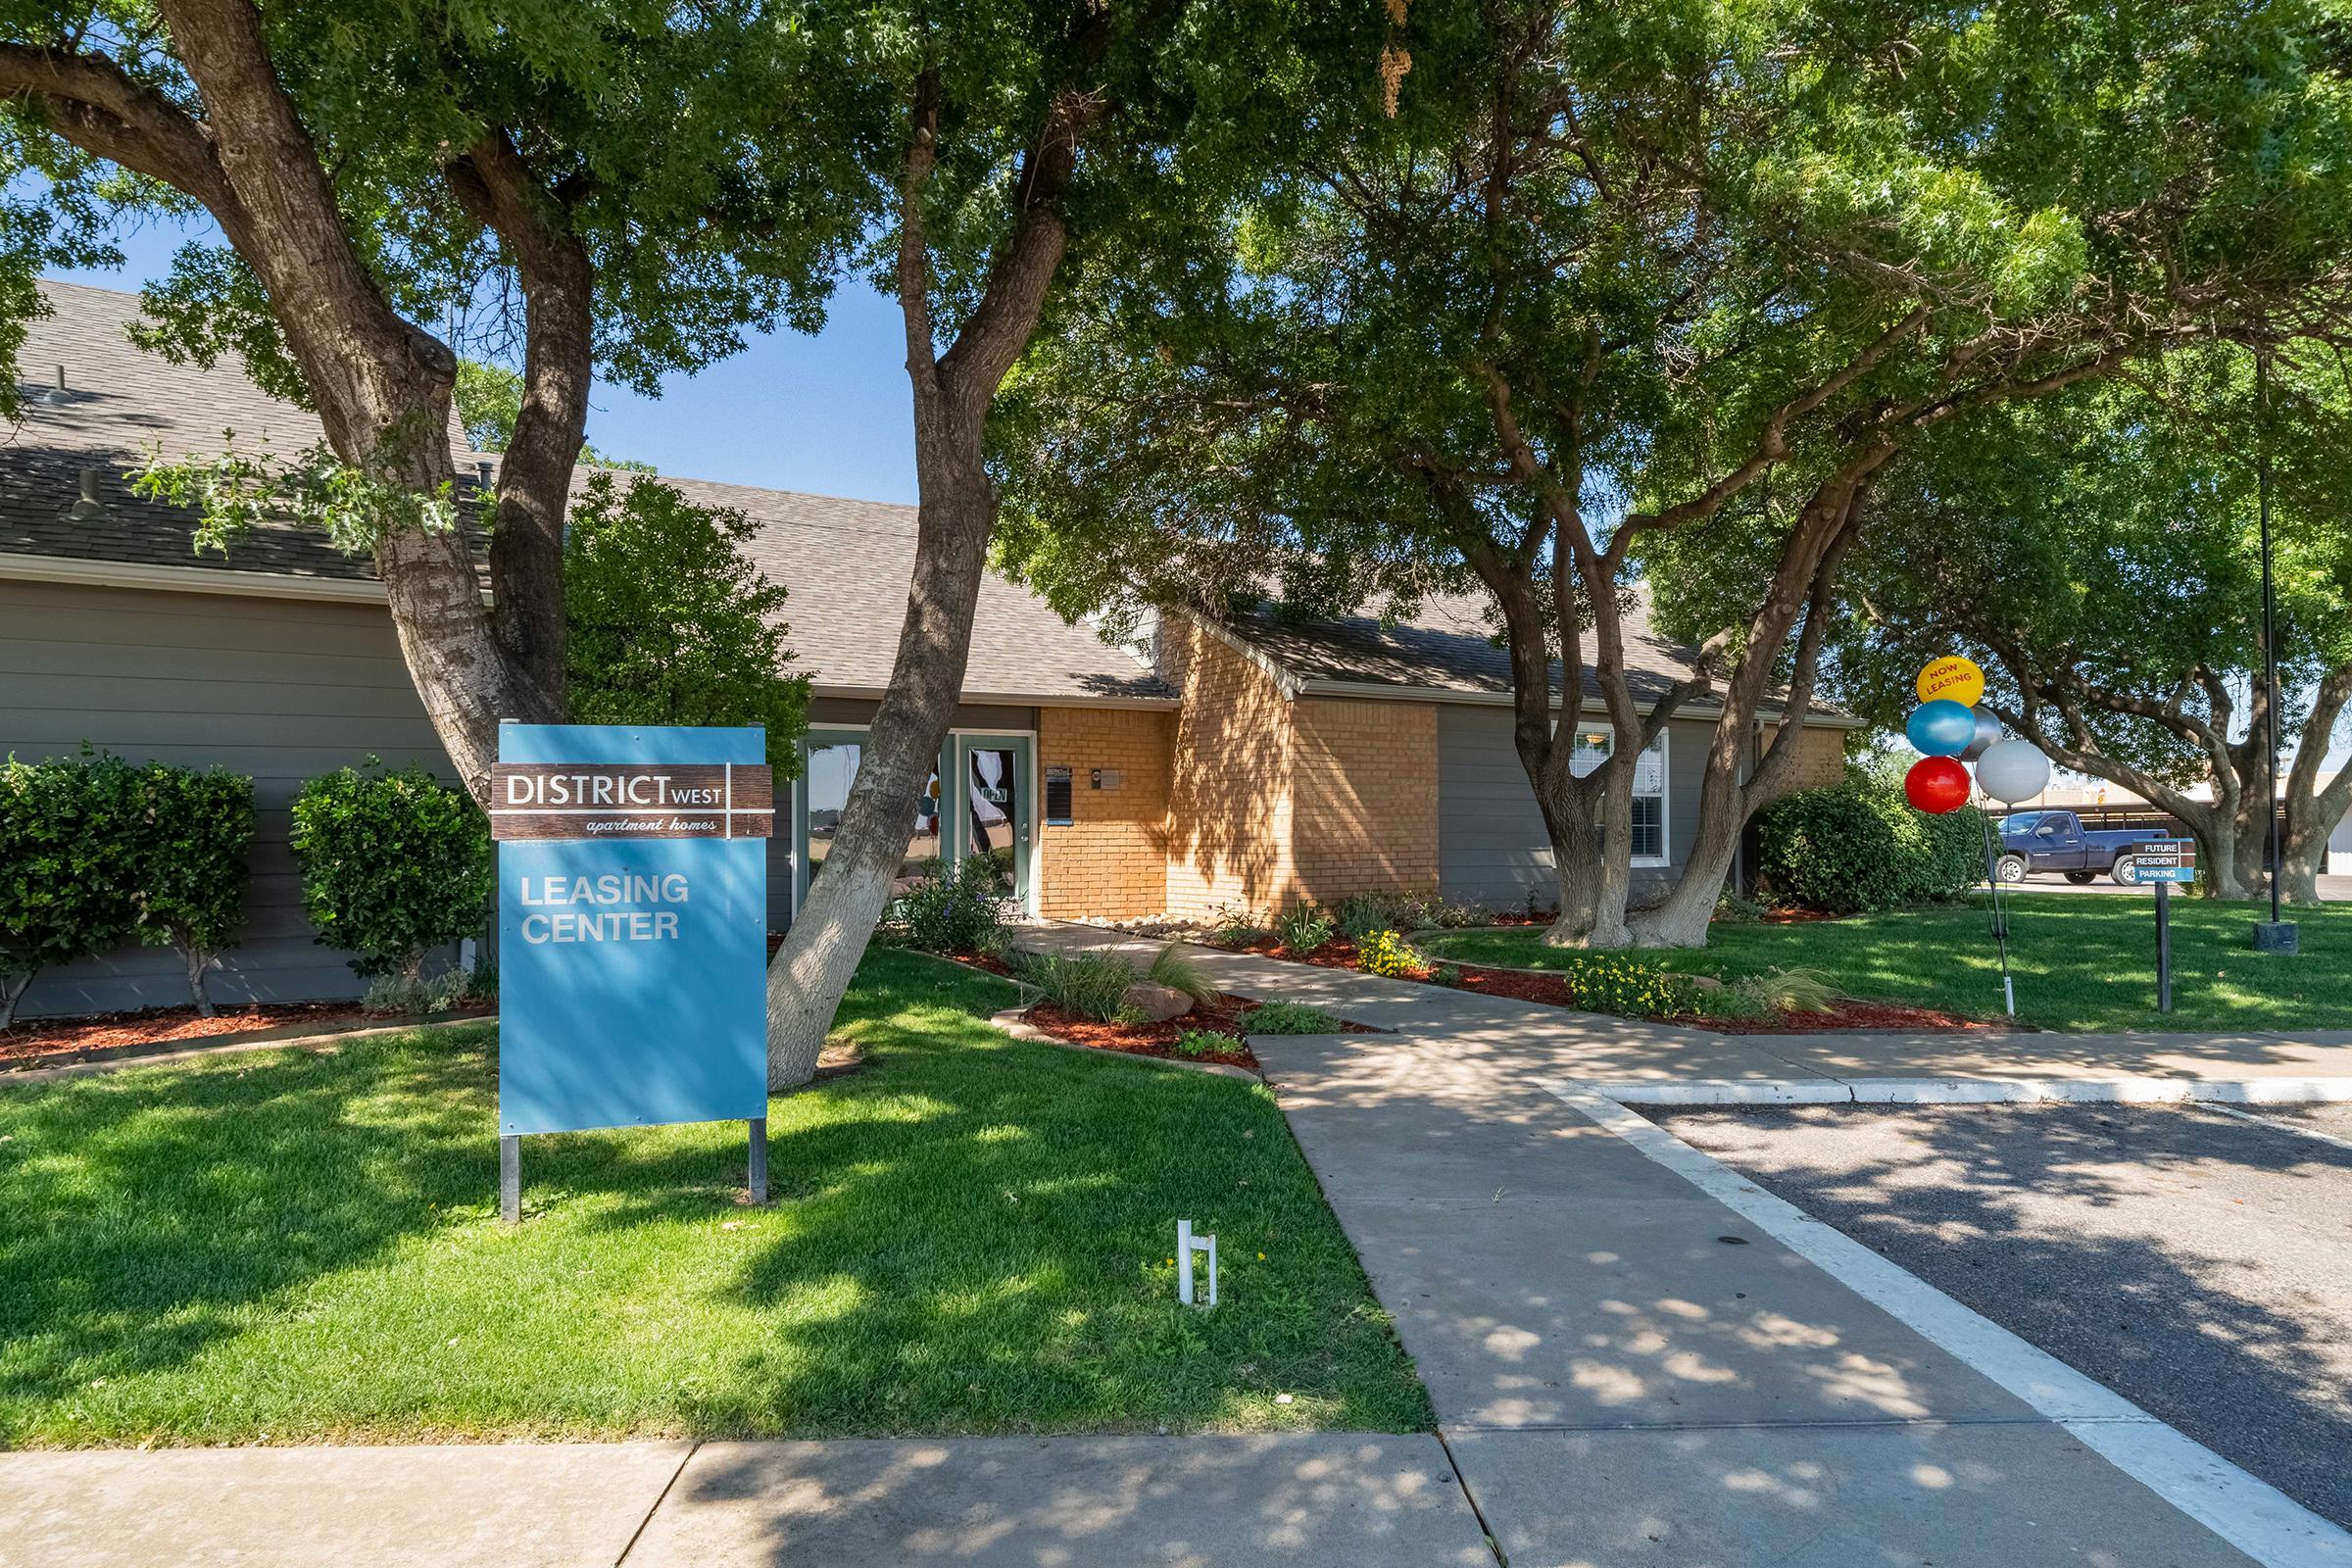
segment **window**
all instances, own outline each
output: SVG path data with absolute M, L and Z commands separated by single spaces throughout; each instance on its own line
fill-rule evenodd
M 1669 864 L 1665 793 L 1667 736 L 1662 732 L 1656 741 L 1637 759 L 1633 780 L 1631 858 L 1633 865 L 1657 867 Z M 1575 734 L 1571 765 L 1576 776 L 1585 777 L 1597 769 L 1613 751 L 1613 733 L 1605 727 L 1590 727 Z
M 820 874 L 862 755 L 861 739 L 826 739 L 820 731 L 808 741 L 806 771 L 801 787 L 805 801 L 808 877 Z M 909 844 L 897 874 L 902 885 L 935 867 L 940 854 L 940 811 L 941 782 L 935 769 L 910 824 Z

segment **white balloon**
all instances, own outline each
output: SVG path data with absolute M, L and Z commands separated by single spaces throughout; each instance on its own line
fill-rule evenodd
M 1973 762 L 1986 751 L 2001 740 L 2001 728 L 1999 720 L 1982 707 L 1973 710 L 1976 728 L 1971 743 L 1960 755 L 1963 762 Z
M 2049 760 L 2030 742 L 2012 738 L 1989 747 L 1976 762 L 1977 785 L 1985 795 L 2012 806 L 2040 794 L 2047 784 L 2051 772 Z

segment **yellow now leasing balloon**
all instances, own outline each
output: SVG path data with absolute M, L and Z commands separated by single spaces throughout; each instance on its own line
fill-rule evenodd
M 1968 658 L 1947 655 L 1925 665 L 1917 678 L 1916 688 L 1919 699 L 1924 702 L 1941 699 L 1972 707 L 1983 698 L 1985 683 L 1982 669 Z

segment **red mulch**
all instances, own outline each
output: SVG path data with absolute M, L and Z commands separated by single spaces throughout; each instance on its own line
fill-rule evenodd
M 1231 999 L 1213 1008 L 1197 1007 L 1175 1020 L 1136 1024 L 1104 1023 L 1079 1018 L 1044 1002 L 1035 1004 L 1024 1014 L 1025 1020 L 1059 1040 L 1096 1049 L 1172 1059 L 1212 1061 L 1257 1071 L 1257 1062 L 1240 1037 L 1245 1005 Z M 1184 1055 L 1174 1049 L 1175 1040 L 1187 1030 L 1202 1030 L 1230 1036 L 1233 1049 L 1197 1056 Z
M 384 1016 L 367 1014 L 349 1002 L 223 1007 L 209 1019 L 198 1016 L 193 1005 L 72 1018 L 24 1020 L 0 1036 L 0 1062 L 18 1063 L 46 1056 L 190 1041 L 296 1024 L 313 1025 L 321 1030 L 362 1027 L 390 1021 Z

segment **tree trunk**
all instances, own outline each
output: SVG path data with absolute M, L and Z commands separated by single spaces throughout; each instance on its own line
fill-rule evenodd
M 783 1090 L 808 1081 L 844 993 L 886 904 L 911 835 L 916 805 L 927 785 L 960 697 L 973 617 L 996 510 L 995 490 L 983 470 L 978 420 L 967 428 L 918 431 L 918 474 L 920 490 L 915 566 L 891 683 L 876 712 L 825 863 L 768 970 L 767 993 L 770 1089 Z
M 212 965 L 215 956 L 194 945 L 184 945 L 181 950 L 192 999 L 200 1017 L 209 1018 L 215 1016 L 215 1006 L 209 996 L 205 983 L 205 974 Z
M 15 1010 L 20 1001 L 38 971 L 36 966 L 18 975 L 0 975 L 0 1032 L 13 1028 Z
M 1636 921 L 1635 938 L 1642 947 L 1704 947 L 1715 909 L 1733 868 L 1745 823 L 1755 811 L 1779 797 L 1801 739 L 1835 597 L 1836 577 L 1854 533 L 1876 460 L 1858 460 L 1822 484 L 1809 499 L 1786 546 L 1766 598 L 1746 629 L 1746 638 L 1726 684 L 1703 767 L 1693 846 L 1668 897 Z M 1803 623 L 1782 710 L 1771 741 L 1747 777 L 1740 776 L 1772 673 L 1801 614 Z

